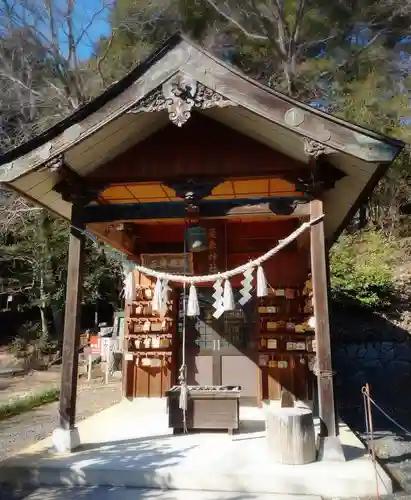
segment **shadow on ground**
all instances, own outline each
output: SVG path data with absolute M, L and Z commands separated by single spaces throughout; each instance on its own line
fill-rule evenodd
M 79 487 L 71 488 L 44 488 L 20 490 L 20 491 L 7 488 L 2 490 L 0 486 L 1 500 L 75 500 L 79 499 L 84 500 L 270 500 L 271 495 L 228 492 L 203 492 L 163 490 L 151 490 L 114 487 L 91 487 L 83 488 Z
M 411 399 L 408 394 L 411 381 L 411 341 L 409 332 L 380 316 L 356 307 L 339 305 L 334 303 L 331 309 L 331 326 L 333 342 L 333 366 L 337 373 L 335 383 L 338 412 L 343 420 L 364 439 L 366 435 L 366 423 L 364 407 L 364 400 L 361 390 L 366 383 L 370 386 L 372 398 L 385 413 L 401 426 L 411 431 Z M 397 489 L 411 493 L 411 433 L 407 434 L 376 407 L 372 405 L 372 421 L 376 439 L 375 446 L 379 461 L 390 474 Z

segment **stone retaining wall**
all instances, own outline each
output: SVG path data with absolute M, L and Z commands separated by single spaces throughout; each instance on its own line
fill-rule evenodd
M 370 384 L 373 399 L 388 413 L 406 427 L 410 427 L 411 407 L 411 398 L 409 394 L 411 383 L 411 338 L 408 332 L 400 328 L 391 322 L 379 316 L 353 309 L 342 308 L 334 304 L 331 309 L 331 328 L 333 340 L 333 362 L 334 368 L 337 372 L 336 381 L 336 391 L 338 399 L 338 406 L 341 416 L 361 431 L 364 423 L 363 399 L 361 393 L 362 386 L 366 383 Z M 386 429 L 388 423 L 385 417 L 381 416 L 378 411 L 374 411 L 374 420 L 377 428 Z

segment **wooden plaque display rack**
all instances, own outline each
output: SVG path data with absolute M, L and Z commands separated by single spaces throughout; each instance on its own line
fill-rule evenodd
M 168 308 L 166 313 L 163 317 L 152 309 L 152 300 L 154 292 L 154 286 L 151 282 L 144 285 L 138 285 L 136 291 L 136 299 L 128 303 L 127 326 L 125 334 L 125 343 L 126 357 L 133 362 L 133 397 L 164 397 L 166 393 L 174 383 L 173 379 L 175 355 L 175 339 L 176 325 L 175 314 L 176 302 L 174 294 L 170 293 L 170 299 L 167 304 Z
M 261 372 L 261 399 L 280 399 L 281 392 L 285 390 L 292 393 L 298 399 L 310 399 L 311 388 L 307 387 L 303 382 L 303 372 L 307 372 L 316 349 L 314 329 L 309 325 L 309 319 L 313 314 L 311 281 L 309 280 L 299 287 L 278 287 L 269 290 L 269 296 L 260 299 L 257 308 L 256 334 L 257 338 L 258 362 Z M 276 379 L 276 385 L 272 382 L 271 378 Z

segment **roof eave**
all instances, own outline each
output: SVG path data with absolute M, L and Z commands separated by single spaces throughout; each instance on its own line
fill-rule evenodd
M 91 115 L 120 94 L 148 71 L 150 67 L 183 42 L 188 44 L 200 53 L 240 79 L 260 90 L 309 113 L 323 118 L 361 135 L 361 141 L 373 141 L 375 147 L 375 142 L 385 150 L 385 154 L 380 157 L 371 158 L 373 162 L 392 161 L 396 155 L 404 146 L 403 142 L 368 130 L 337 118 L 322 111 L 312 108 L 255 81 L 248 77 L 232 66 L 220 60 L 192 41 L 187 37 L 178 33 L 165 42 L 162 47 L 122 79 L 109 87 L 103 94 L 77 110 L 71 115 L 43 133 L 0 157 L 0 165 L 3 165 L 3 172 L 0 176 L 0 182 L 11 182 L 17 178 L 11 174 L 13 162 L 36 149 L 46 145 L 73 125 L 81 123 L 86 118 Z
M 110 85 L 104 92 L 89 102 L 81 106 L 71 114 L 42 133 L 0 156 L 0 166 L 10 163 L 14 160 L 29 153 L 35 149 L 44 145 L 51 140 L 57 137 L 71 126 L 81 122 L 86 118 L 116 97 L 135 82 L 140 77 L 157 61 L 163 57 L 163 55 L 171 50 L 175 47 L 184 39 L 180 33 L 176 33 L 165 42 L 162 47 L 149 56 L 129 73 L 126 76 Z

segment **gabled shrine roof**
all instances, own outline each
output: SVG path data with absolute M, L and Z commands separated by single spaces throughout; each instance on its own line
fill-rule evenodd
M 326 232 L 328 238 L 334 238 L 350 220 L 361 201 L 367 198 L 392 161 L 404 146 L 402 142 L 365 129 L 298 102 L 251 79 L 233 67 L 220 60 L 184 36 L 179 34 L 169 39 L 161 48 L 121 80 L 112 85 L 102 94 L 45 132 L 0 157 L 0 180 L 29 199 L 65 218 L 70 218 L 71 206 L 54 188 L 60 179 L 59 163 L 63 162 L 79 178 L 87 177 L 101 166 L 173 121 L 184 120 L 184 112 L 176 117 L 167 100 L 175 83 L 186 88 L 198 88 L 207 98 L 196 103 L 188 112 L 195 110 L 302 163 L 309 163 L 309 153 L 326 154 L 329 162 L 346 174 L 325 196 L 324 203 L 333 209 L 326 210 Z

